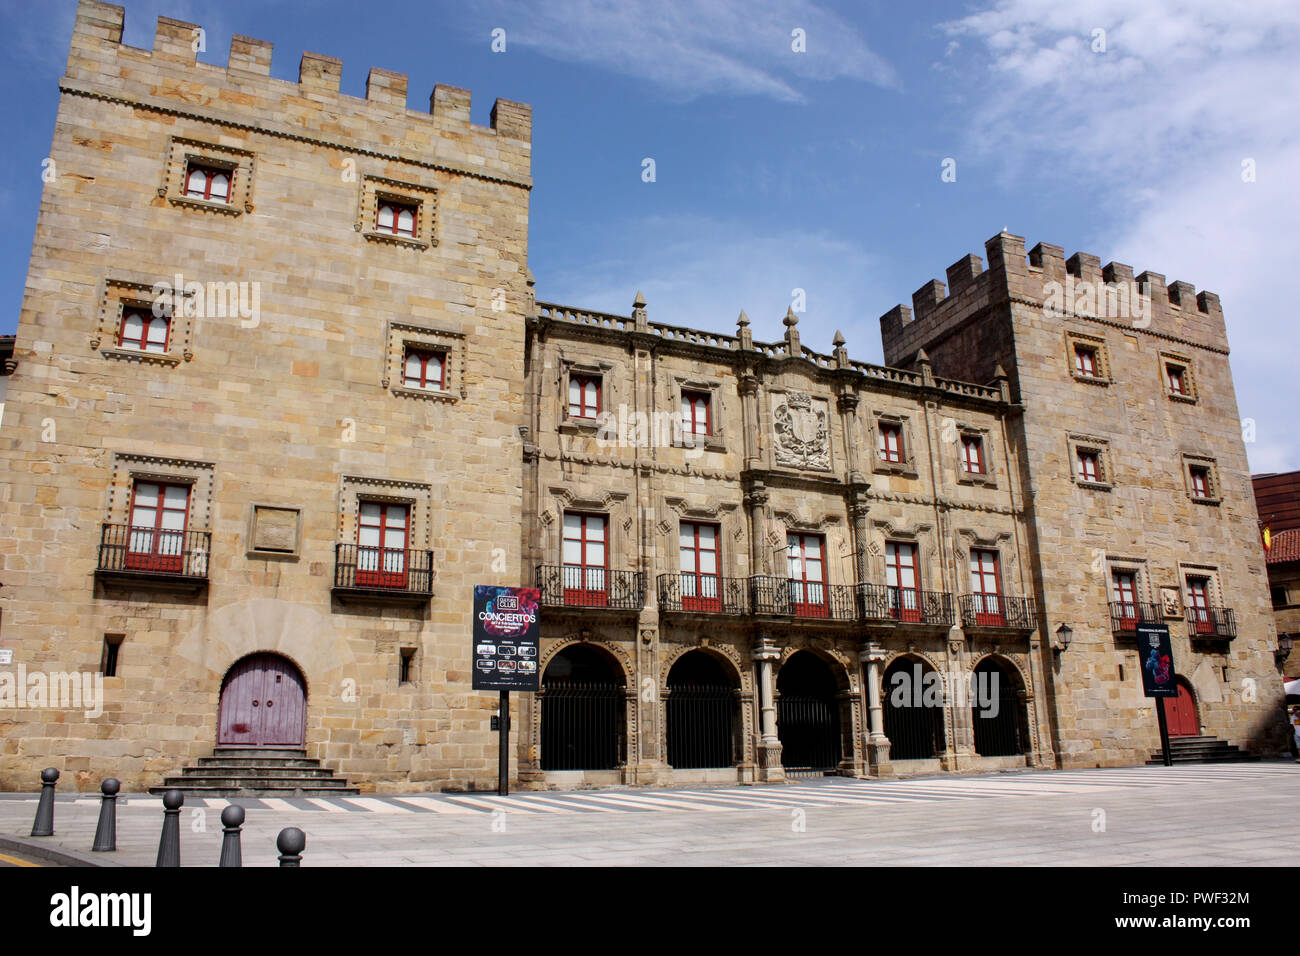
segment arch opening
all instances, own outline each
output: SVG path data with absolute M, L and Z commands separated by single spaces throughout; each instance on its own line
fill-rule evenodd
M 841 720 L 838 683 L 829 665 L 815 653 L 806 650 L 795 652 L 781 667 L 777 676 L 778 733 L 782 746 L 782 763 L 786 772 L 830 773 L 838 770 L 842 755 Z
M 543 770 L 612 770 L 623 763 L 626 719 L 625 681 L 621 670 L 609 655 L 589 645 L 574 644 L 558 652 L 547 665 L 541 684 L 541 766 Z
M 674 769 L 724 768 L 734 766 L 737 751 L 738 703 L 736 679 L 712 654 L 702 650 L 690 650 L 675 662 L 667 677 L 667 693 L 665 701 L 667 761 Z

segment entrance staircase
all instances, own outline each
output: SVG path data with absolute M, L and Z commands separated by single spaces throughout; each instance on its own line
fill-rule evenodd
M 1259 757 L 1242 751 L 1237 747 L 1212 736 L 1170 737 L 1170 746 L 1171 758 L 1174 764 L 1236 762 L 1250 762 L 1259 761 Z M 1148 765 L 1163 765 L 1163 755 L 1157 750 L 1147 762 Z
M 321 765 L 319 760 L 307 757 L 305 748 L 246 748 L 217 746 L 212 756 L 199 758 L 197 766 L 183 768 L 181 776 L 166 778 L 162 785 L 150 788 L 150 794 L 161 794 L 173 789 L 189 794 L 218 797 L 307 796 L 359 794 L 360 790 Z

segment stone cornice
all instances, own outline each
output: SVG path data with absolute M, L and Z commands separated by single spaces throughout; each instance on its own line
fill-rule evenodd
M 518 177 L 490 172 L 445 160 L 422 159 L 410 154 L 373 145 L 367 146 L 296 130 L 286 125 L 265 122 L 253 123 L 232 118 L 213 111 L 154 98 L 107 92 L 64 76 L 58 85 L 61 93 L 89 98 L 171 116 L 179 117 L 231 128 L 377 158 L 531 190 L 533 183 L 531 177 Z

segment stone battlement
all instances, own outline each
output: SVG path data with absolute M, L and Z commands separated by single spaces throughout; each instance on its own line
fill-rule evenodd
M 147 109 L 186 114 L 280 134 L 338 142 L 367 151 L 413 154 L 436 166 L 441 156 L 469 156 L 473 165 L 460 171 L 530 187 L 531 106 L 499 97 L 493 105 L 490 127 L 470 123 L 471 93 L 466 90 L 438 83 L 432 91 L 427 112 L 407 109 L 408 75 L 377 68 L 369 70 L 365 99 L 340 93 L 342 60 L 308 51 L 302 54 L 297 84 L 270 77 L 273 43 L 234 34 L 226 67 L 197 62 L 201 26 L 166 17 L 158 17 L 153 51 L 122 45 L 125 8 L 92 0 L 80 0 L 62 92 L 107 98 Z M 446 164 L 448 168 L 464 165 L 464 159 Z
M 1226 351 L 1228 343 L 1218 294 L 1206 291 L 1197 292 L 1192 284 L 1181 280 L 1166 284 L 1165 275 L 1147 270 L 1135 276 L 1132 266 L 1110 261 L 1103 267 L 1097 255 L 1076 252 L 1067 259 L 1061 246 L 1040 242 L 1026 253 L 1024 238 L 1003 232 L 986 241 L 987 270 L 980 256 L 966 255 L 946 269 L 946 283 L 933 278 L 913 294 L 911 307 L 899 304 L 880 318 L 886 364 L 906 363 L 925 343 L 941 337 L 992 305 L 1009 301 L 1050 313 L 1120 326 L 1197 346 Z

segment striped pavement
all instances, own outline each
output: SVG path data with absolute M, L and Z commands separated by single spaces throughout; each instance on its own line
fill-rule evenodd
M 525 790 L 503 798 L 489 792 L 308 797 L 216 798 L 187 796 L 185 806 L 219 810 L 234 801 L 249 811 L 396 814 L 485 814 L 500 811 L 525 814 L 674 813 L 880 806 L 1087 793 L 1169 786 L 1172 777 L 1183 783 L 1209 783 L 1278 777 L 1287 774 L 1300 776 L 1300 766 L 1266 763 L 1027 772 L 972 776 L 936 776 L 889 781 L 837 777 L 807 778 L 785 785 L 725 786 L 695 789 L 621 789 L 533 792 Z M 119 796 L 119 806 L 158 805 L 160 797 L 137 794 Z M 98 794 L 60 795 L 58 804 L 99 805 Z M 0 794 L 0 799 L 36 803 L 32 794 Z

